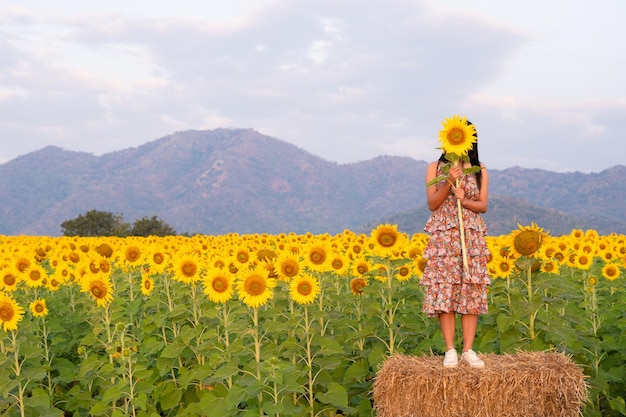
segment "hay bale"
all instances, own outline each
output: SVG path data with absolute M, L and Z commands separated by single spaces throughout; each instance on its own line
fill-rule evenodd
M 395 355 L 386 360 L 375 377 L 373 385 L 373 398 L 378 417 L 510 417 L 551 416 L 572 417 L 581 415 L 581 407 L 586 399 L 588 389 L 586 378 L 581 369 L 566 355 L 556 352 L 519 352 L 515 354 L 500 355 L 492 354 L 481 355 L 487 365 L 483 369 L 471 368 L 461 362 L 457 368 L 443 368 L 442 357 L 432 355 L 423 357 Z

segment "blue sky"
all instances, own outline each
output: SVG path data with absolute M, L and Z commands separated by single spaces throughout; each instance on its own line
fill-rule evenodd
M 516 166 L 564 172 L 572 171 L 597 172 L 623 163 L 621 129 L 626 110 L 626 60 L 621 43 L 626 37 L 626 29 L 621 20 L 626 11 L 626 3 L 619 0 L 589 2 L 569 0 L 510 2 L 481 0 L 295 1 L 291 0 L 167 1 L 142 0 L 72 1 L 25 0 L 0 2 L 0 164 L 50 145 L 98 155 L 140 145 L 178 131 L 222 128 L 249 128 L 293 144 L 325 159 L 345 164 L 384 155 L 400 155 L 428 161 L 437 158 L 437 135 L 442 119 L 458 113 L 471 119 L 478 129 L 481 159 L 489 167 L 500 169 Z

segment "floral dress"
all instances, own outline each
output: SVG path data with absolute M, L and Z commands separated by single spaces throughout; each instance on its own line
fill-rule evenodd
M 487 264 L 490 254 L 485 239 L 487 228 L 481 215 L 463 207 L 462 214 L 468 260 L 468 275 L 464 272 L 456 198 L 451 189 L 449 194 L 439 208 L 433 211 L 423 230 L 431 236 L 423 254 L 427 261 L 420 284 L 425 287 L 423 311 L 430 317 L 435 317 L 444 312 L 452 312 L 478 315 L 487 313 L 487 286 L 491 284 Z M 475 175 L 471 173 L 462 179 L 461 185 L 464 189 L 466 199 L 479 200 L 479 191 Z M 435 185 L 438 189 L 443 185 L 443 181 Z M 436 176 L 443 175 L 439 168 Z

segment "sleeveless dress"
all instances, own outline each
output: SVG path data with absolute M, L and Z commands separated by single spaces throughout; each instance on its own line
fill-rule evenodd
M 487 227 L 481 215 L 463 207 L 462 214 L 468 260 L 469 274 L 464 273 L 456 197 L 451 188 L 449 194 L 441 205 L 432 213 L 423 230 L 431 236 L 422 256 L 428 260 L 420 284 L 425 287 L 423 311 L 430 317 L 438 317 L 439 313 L 449 312 L 478 315 L 487 313 L 487 286 L 491 284 L 487 264 L 490 254 L 485 238 Z M 475 174 L 468 174 L 461 181 L 461 185 L 465 191 L 465 198 L 476 201 L 480 197 Z M 444 174 L 438 166 L 437 176 Z M 439 189 L 445 182 L 443 181 L 435 185 Z

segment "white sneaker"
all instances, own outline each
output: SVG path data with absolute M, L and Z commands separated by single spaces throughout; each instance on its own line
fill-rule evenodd
M 473 350 L 469 349 L 469 350 L 463 353 L 461 357 L 461 360 L 471 367 L 478 368 L 483 368 L 485 365 L 484 361 L 479 358 Z
M 458 365 L 458 358 L 457 351 L 453 348 L 448 350 L 445 354 L 444 360 L 443 362 L 443 366 L 448 368 L 453 367 L 457 367 Z

